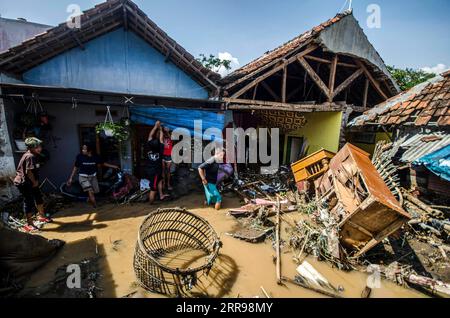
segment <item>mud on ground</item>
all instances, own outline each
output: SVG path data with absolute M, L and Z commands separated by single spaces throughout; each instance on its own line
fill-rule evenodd
M 157 207 L 184 207 L 208 220 L 219 235 L 224 245 L 208 277 L 202 278 L 195 291 L 199 295 L 210 297 L 264 297 L 261 286 L 273 297 L 303 298 L 324 297 L 319 294 L 288 283 L 281 286 L 277 285 L 274 260 L 275 252 L 269 239 L 257 245 L 236 239 L 226 234 L 236 228 L 236 219 L 226 214 L 229 208 L 241 207 L 239 200 L 233 197 L 225 197 L 224 207 L 220 212 L 203 206 L 203 194 L 192 194 L 175 201 L 153 206 L 144 203 L 133 205 L 121 206 L 107 204 L 93 210 L 84 204 L 78 203 L 54 215 L 54 223 L 46 226 L 40 234 L 49 239 L 60 239 L 66 241 L 66 245 L 47 265 L 35 272 L 27 283 L 24 295 L 40 297 L 50 296 L 57 297 L 89 297 L 88 289 L 93 289 L 96 297 L 140 297 L 155 298 L 163 296 L 147 292 L 138 287 L 136 283 L 132 264 L 138 229 L 145 216 Z M 345 289 L 340 296 L 359 298 L 366 285 L 368 275 L 360 272 L 345 272 L 331 268 L 328 264 L 315 261 L 313 258 L 308 258 L 309 262 L 335 286 L 341 286 Z M 81 264 L 84 260 L 96 260 L 84 270 L 81 293 L 69 293 L 60 285 L 64 280 L 61 270 L 69 264 Z M 382 281 L 381 288 L 373 290 L 371 297 L 426 297 L 419 292 L 401 287 L 387 281 Z M 296 265 L 288 248 L 283 248 L 282 253 L 282 275 L 294 279 Z M 298 214 L 285 214 L 284 219 L 294 222 Z M 55 285 L 55 280 L 61 283 Z M 88 284 L 95 285 L 94 289 Z

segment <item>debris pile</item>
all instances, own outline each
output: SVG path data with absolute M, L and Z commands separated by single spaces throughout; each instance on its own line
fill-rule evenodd
M 384 239 L 397 231 L 410 219 L 409 215 L 402 207 L 391 192 L 370 160 L 369 155 L 351 144 L 346 144 L 330 162 L 330 168 L 322 177 L 315 181 L 316 195 L 323 209 L 320 209 L 320 216 L 325 223 L 335 223 L 338 229 L 340 242 L 344 247 L 355 251 L 354 255 L 358 257 L 364 254 Z M 339 257 L 337 249 L 335 253 Z

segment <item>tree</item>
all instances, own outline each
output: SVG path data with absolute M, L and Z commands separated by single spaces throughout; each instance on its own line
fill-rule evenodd
M 223 60 L 211 54 L 208 57 L 203 54 L 200 54 L 200 57 L 196 59 L 204 66 L 209 69 L 214 71 L 218 71 L 220 67 L 224 67 L 227 71 L 231 69 L 231 61 L 229 60 Z
M 427 73 L 421 70 L 415 70 L 411 68 L 401 69 L 394 66 L 387 66 L 388 70 L 395 79 L 399 85 L 402 91 L 405 91 L 436 76 L 436 74 L 431 73 Z

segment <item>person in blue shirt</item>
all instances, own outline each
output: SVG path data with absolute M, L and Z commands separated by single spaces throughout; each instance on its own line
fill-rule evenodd
M 101 157 L 96 154 L 92 145 L 83 145 L 81 153 L 77 157 L 71 174 L 67 183 L 70 186 L 73 182 L 74 177 L 78 172 L 79 178 L 79 182 L 84 192 L 88 192 L 88 203 L 91 203 L 94 208 L 97 206 L 95 195 L 100 191 L 97 177 L 98 167 L 102 166 L 114 169 L 120 169 L 118 166 L 107 163 L 104 162 Z

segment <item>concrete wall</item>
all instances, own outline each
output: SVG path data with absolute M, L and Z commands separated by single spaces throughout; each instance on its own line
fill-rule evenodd
M 0 52 L 4 51 L 19 44 L 24 41 L 51 28 L 50 26 L 18 20 L 2 18 L 0 18 Z
M 15 166 L 13 150 L 9 136 L 9 128 L 7 122 L 8 117 L 6 113 L 6 109 L 5 105 L 4 100 L 0 98 L 0 205 L 9 201 L 18 196 L 18 192 L 12 184 L 10 180 L 15 174 Z M 1 88 L 0 91 L 1 94 Z
M 41 181 L 48 177 L 54 184 L 59 186 L 62 182 L 66 181 L 69 176 L 76 157 L 80 152 L 80 145 L 78 125 L 83 124 L 96 124 L 104 121 L 104 116 L 96 116 L 96 110 L 106 111 L 105 107 L 86 105 L 78 105 L 77 109 L 72 109 L 72 105 L 68 104 L 47 104 L 43 103 L 43 107 L 50 115 L 56 118 L 51 120 L 52 129 L 49 138 L 43 138 L 45 145 L 45 149 L 49 151 L 51 160 L 42 167 L 40 177 Z M 7 107 L 10 109 L 9 122 L 13 122 L 15 114 L 25 111 L 25 107 L 21 105 L 15 104 L 7 103 Z M 117 115 L 113 120 L 119 120 L 122 114 L 122 107 L 111 107 L 111 111 L 116 111 Z M 20 153 L 15 153 L 15 164 L 12 165 L 14 170 L 22 154 Z M 10 134 L 12 137 L 12 130 Z
M 288 137 L 303 137 L 307 139 L 309 146 L 308 155 L 313 153 L 323 148 L 336 153 L 339 149 L 339 144 L 342 116 L 342 112 L 316 112 L 314 113 L 305 113 L 304 115 L 307 121 L 307 124 L 299 130 L 289 133 L 286 137 L 287 142 Z M 287 143 L 285 142 L 284 156 L 286 157 Z
M 132 31 L 126 32 L 121 28 L 93 40 L 85 44 L 85 51 L 78 47 L 68 51 L 49 60 L 23 74 L 24 82 L 31 84 L 68 87 L 103 91 L 190 98 L 208 98 L 208 91 L 188 75 L 156 50 Z

